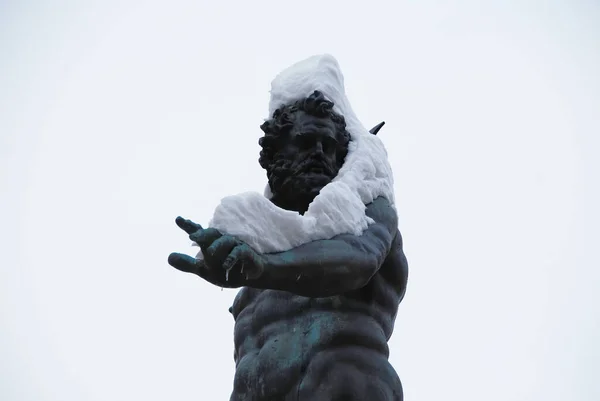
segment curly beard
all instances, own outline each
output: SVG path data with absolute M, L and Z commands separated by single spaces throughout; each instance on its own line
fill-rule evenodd
M 273 194 L 273 198 L 278 200 L 282 203 L 281 207 L 287 208 L 285 204 L 290 204 L 291 209 L 304 209 L 298 210 L 301 214 L 308 209 L 308 206 L 318 194 L 322 188 L 330 182 L 337 175 L 338 169 L 330 165 L 327 161 L 320 158 L 310 158 L 297 161 L 278 155 L 268 170 L 268 178 L 270 187 Z

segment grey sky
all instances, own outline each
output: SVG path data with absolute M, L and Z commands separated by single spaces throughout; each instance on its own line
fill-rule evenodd
M 0 399 L 4 400 L 225 400 L 229 395 L 233 374 L 232 318 L 227 312 L 236 291 L 221 290 L 167 266 L 169 251 L 196 252 L 172 220 L 179 214 L 206 224 L 221 197 L 249 190 L 262 191 L 266 179 L 257 162 L 260 123 L 266 116 L 271 78 L 290 64 L 313 54 L 329 52 L 340 61 L 353 109 L 367 127 L 386 120 L 380 135 L 386 145 L 396 179 L 396 197 L 411 270 L 407 295 L 399 311 L 390 357 L 404 384 L 406 400 L 597 400 L 600 345 L 598 232 L 600 195 L 597 186 L 600 121 L 600 6 L 592 1 L 445 2 L 422 1 L 304 2 L 306 9 L 282 1 L 258 2 L 7 1 L 0 3 L 0 265 Z

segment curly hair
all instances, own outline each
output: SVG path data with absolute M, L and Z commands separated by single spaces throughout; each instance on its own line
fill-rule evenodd
M 301 111 L 316 117 L 329 117 L 335 126 L 338 145 L 337 151 L 339 166 L 340 168 L 348 152 L 348 147 L 350 140 L 350 135 L 346 129 L 346 123 L 344 117 L 334 112 L 333 109 L 334 103 L 326 99 L 321 91 L 315 90 L 310 96 L 299 100 L 289 105 L 285 105 L 277 109 L 273 114 L 272 119 L 264 122 L 260 127 L 263 131 L 265 135 L 259 139 L 259 144 L 262 148 L 260 153 L 259 162 L 261 166 L 268 171 L 276 159 L 280 146 L 280 141 L 292 128 L 294 124 L 296 112 Z

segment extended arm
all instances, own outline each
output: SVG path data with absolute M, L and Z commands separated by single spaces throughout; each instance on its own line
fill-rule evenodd
M 337 236 L 328 240 L 317 240 L 284 252 L 268 254 L 258 254 L 246 244 L 231 236 L 223 235 L 213 228 L 203 229 L 200 225 L 178 217 L 176 222 L 202 249 L 203 258 L 198 259 L 182 254 L 174 253 L 169 256 L 169 263 L 181 271 L 193 273 L 214 284 L 222 287 L 235 288 L 245 286 L 262 289 L 272 289 L 286 291 L 309 297 L 326 297 L 354 290 L 366 285 L 382 264 L 388 255 L 397 231 L 397 213 L 385 198 L 378 198 L 366 207 L 366 214 L 375 221 L 359 236 L 347 234 Z
M 367 206 L 366 214 L 376 222 L 368 227 L 361 236 L 347 235 L 340 235 L 328 240 L 314 241 L 285 252 L 264 255 L 264 270 L 258 278 L 249 281 L 246 285 L 254 288 L 285 290 L 303 296 L 316 297 L 327 297 L 364 287 L 377 271 L 387 256 L 397 231 L 397 214 L 386 199 L 379 198 Z

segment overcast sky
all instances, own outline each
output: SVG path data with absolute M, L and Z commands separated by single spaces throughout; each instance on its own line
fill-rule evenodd
M 263 191 L 266 176 L 257 163 L 261 122 L 267 116 L 270 82 L 281 69 L 314 54 L 329 52 L 338 59 L 346 78 L 347 93 L 357 115 L 368 128 L 384 119 L 387 123 L 379 135 L 386 145 L 395 175 L 396 197 L 410 270 L 408 292 L 399 310 L 389 358 L 403 381 L 406 400 L 590 401 L 600 399 L 600 314 L 598 236 L 600 194 L 598 187 L 600 128 L 600 7 L 597 1 L 373 1 L 365 2 L 201 1 L 54 1 L 0 1 L 0 368 L 0 399 L 8 401 L 86 400 L 227 400 L 233 380 L 233 319 L 227 311 L 236 292 L 213 287 L 198 278 L 172 269 L 166 262 L 170 251 L 195 252 L 185 234 L 173 224 L 178 214 L 206 224 L 222 197 L 249 190 Z

